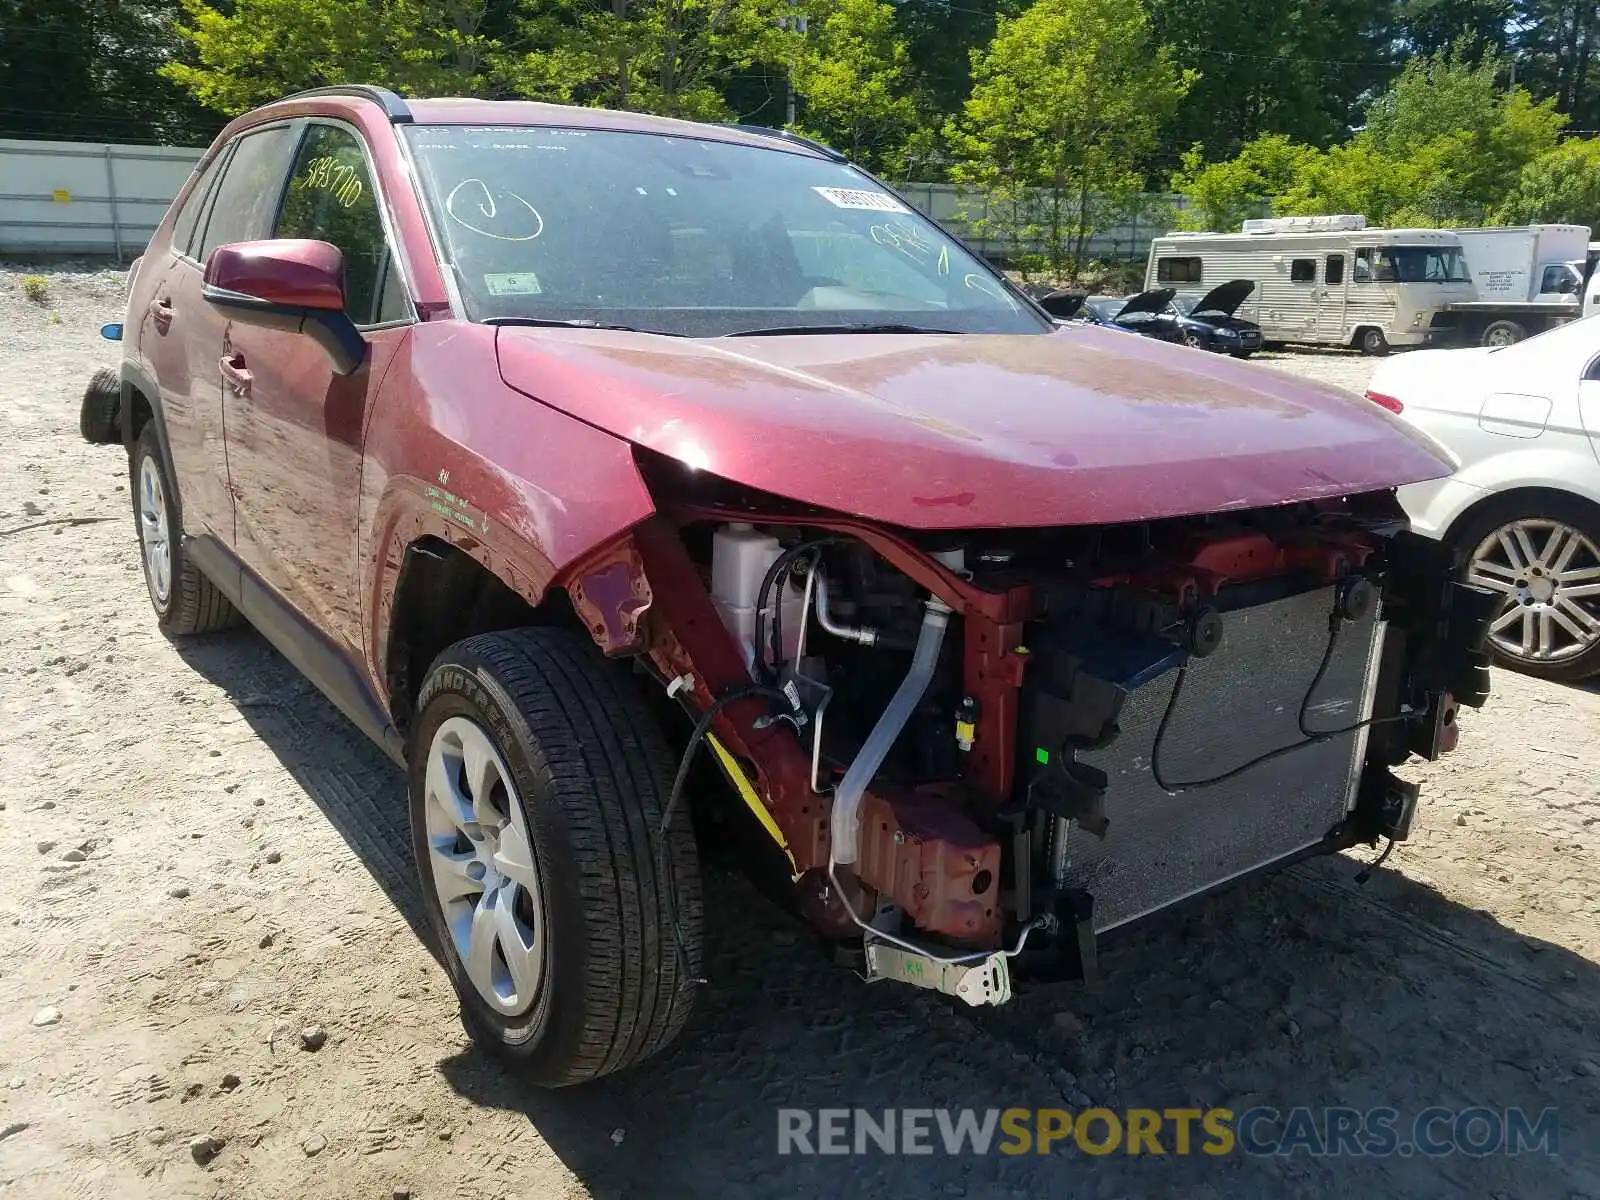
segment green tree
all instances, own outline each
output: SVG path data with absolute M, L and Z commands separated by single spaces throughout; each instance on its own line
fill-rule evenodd
M 190 144 L 209 141 L 220 122 L 176 85 L 160 76 L 161 67 L 172 61 L 181 47 L 174 23 L 178 0 L 53 0 L 48 4 L 18 0 L 0 0 L 0 132 L 72 139 Z
M 1175 67 L 1168 50 L 1151 44 L 1145 12 L 1136 4 L 1108 5 L 1096 0 L 1038 0 L 1018 17 L 1000 19 L 992 42 L 973 56 L 973 89 L 961 112 L 946 133 L 956 159 L 955 178 L 985 189 L 991 198 L 987 229 L 1018 242 L 1037 242 L 1044 246 L 1040 264 L 1058 275 L 1080 271 L 1088 238 L 1110 221 L 1140 179 L 1140 170 L 1162 127 L 1197 76 Z
M 1177 66 L 1201 72 L 1162 140 L 1156 165 L 1164 173 L 1177 167 L 1183 148 L 1203 143 L 1213 158 L 1230 158 L 1247 142 L 1265 133 L 1283 133 L 1293 140 L 1323 146 L 1347 137 L 1365 99 L 1384 88 L 1394 73 L 1394 0 L 1147 0 L 1155 41 L 1168 47 Z
M 1497 220 L 1502 224 L 1571 223 L 1600 228 L 1600 139 L 1572 139 L 1541 155 L 1524 166 L 1517 183 L 1496 213 Z
M 1411 54 L 1432 55 L 1463 45 L 1471 57 L 1476 58 L 1486 54 L 1503 56 L 1509 47 L 1514 10 L 1512 0 L 1401 0 L 1397 16 L 1400 35 Z
M 559 0 L 522 19 L 520 44 L 528 50 L 498 59 L 514 90 L 533 98 L 651 112 L 694 119 L 725 120 L 732 115 L 725 93 L 735 76 L 768 63 L 783 69 L 805 53 L 800 19 L 809 15 L 808 6 L 783 0 L 612 0 L 602 9 L 584 0 Z
M 874 170 L 900 170 L 904 148 L 918 117 L 906 72 L 908 53 L 905 40 L 897 31 L 894 6 L 881 0 L 835 0 L 810 20 L 803 49 L 793 64 L 790 79 L 803 101 L 800 128 Z
M 1516 47 L 1519 66 L 1518 80 L 1537 94 L 1553 98 L 1558 110 L 1569 115 L 1578 127 L 1593 129 L 1600 127 L 1600 7 L 1592 0 L 1518 0 Z
M 203 105 L 233 114 L 303 88 L 353 82 L 377 84 L 416 94 L 472 94 L 489 85 L 485 67 L 497 44 L 484 30 L 487 0 L 235 0 L 221 8 L 202 0 L 182 0 L 187 19 L 178 30 L 189 46 L 188 60 L 169 64 L 161 72 L 190 91 Z
M 1480 222 L 1487 219 L 1517 182 L 1526 165 L 1553 148 L 1566 121 L 1550 100 L 1536 102 L 1521 88 L 1506 89 L 1498 82 L 1502 63 L 1488 55 L 1475 62 L 1469 52 L 1457 50 L 1409 62 L 1391 88 L 1368 105 L 1365 128 L 1349 140 L 1325 150 L 1265 139 L 1250 144 L 1233 159 L 1207 164 L 1192 150 L 1174 180 L 1174 187 L 1193 193 L 1206 219 L 1233 218 L 1250 203 L 1266 197 L 1279 214 L 1362 213 L 1375 222 L 1431 225 Z
M 1319 158 L 1319 151 L 1281 134 L 1267 134 L 1246 143 L 1234 159 L 1206 164 L 1202 147 L 1197 145 L 1184 153 L 1180 169 L 1172 176 L 1171 187 L 1187 196 L 1192 206 L 1179 215 L 1184 228 L 1224 231 L 1233 229 L 1249 216 L 1259 215 L 1274 197 L 1288 192 Z

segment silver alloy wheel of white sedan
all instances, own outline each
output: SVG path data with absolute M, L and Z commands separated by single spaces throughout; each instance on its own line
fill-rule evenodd
M 424 781 L 428 866 L 454 950 L 476 990 L 496 1012 L 515 1017 L 529 1011 L 537 997 L 545 967 L 543 897 L 527 821 L 507 767 L 484 728 L 466 717 L 453 717 L 440 724 L 429 747 Z
M 1468 571 L 1468 582 L 1505 594 L 1505 607 L 1491 625 L 1490 638 L 1503 655 L 1530 663 L 1557 663 L 1577 657 L 1600 643 L 1600 548 L 1580 531 L 1561 521 L 1544 518 L 1523 518 L 1494 529 L 1473 551 Z
M 148 585 L 158 609 L 164 611 L 171 595 L 172 560 L 165 491 L 159 466 L 154 458 L 146 456 L 141 463 L 139 473 L 139 531 Z

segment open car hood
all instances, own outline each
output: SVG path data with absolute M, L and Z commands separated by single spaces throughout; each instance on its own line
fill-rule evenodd
M 1071 319 L 1082 310 L 1088 298 L 1087 293 L 1062 291 L 1051 291 L 1037 298 L 1039 305 L 1054 318 L 1062 320 Z
M 1157 313 L 1164 312 L 1175 294 L 1175 289 L 1163 288 L 1142 292 L 1128 298 L 1125 304 L 1118 310 L 1115 319 L 1139 312 Z
M 1216 312 L 1232 316 L 1253 291 L 1255 286 L 1253 281 L 1240 279 L 1227 282 L 1215 287 L 1198 301 L 1193 310 L 1197 314 L 1203 312 Z
M 1375 490 L 1446 475 L 1452 467 L 1433 442 L 1369 402 L 1328 386 L 1184 349 L 1087 326 L 1038 335 L 817 335 L 690 339 L 610 331 L 507 326 L 495 331 L 501 377 L 510 387 L 602 430 L 711 474 L 807 504 L 905 527 L 931 529 L 1098 524 L 1250 508 Z

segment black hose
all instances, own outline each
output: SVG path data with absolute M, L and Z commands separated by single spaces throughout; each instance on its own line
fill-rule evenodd
M 675 879 L 667 864 L 668 837 L 671 825 L 699 745 L 710 732 L 717 716 L 729 706 L 742 700 L 763 696 L 776 700 L 787 711 L 792 707 L 789 698 L 780 689 L 764 684 L 751 684 L 738 687 L 715 699 L 698 720 L 682 756 L 663 813 L 657 836 L 657 876 L 663 881 L 668 913 L 682 977 L 690 978 L 690 963 L 678 914 Z
M 843 544 L 847 539 L 829 536 L 802 541 L 784 551 L 772 564 L 765 575 L 758 591 L 755 619 L 755 631 L 758 639 L 774 585 L 803 554 L 831 544 Z M 754 666 L 758 677 L 770 681 L 778 679 L 783 659 L 781 624 L 781 597 L 774 609 L 774 616 L 769 642 L 772 654 L 772 669 L 768 668 L 764 656 L 758 652 Z
M 1370 726 L 1401 722 L 1411 719 L 1405 714 L 1363 720 L 1336 729 L 1315 731 L 1307 729 L 1306 720 L 1315 691 L 1321 684 L 1331 663 L 1342 619 L 1336 614 L 1330 617 L 1329 636 L 1318 668 L 1304 694 L 1298 711 L 1297 724 L 1304 739 L 1265 752 L 1224 773 L 1194 781 L 1170 782 L 1164 778 L 1160 768 L 1160 751 L 1186 679 L 1189 664 L 1180 667 L 1170 696 L 1156 731 L 1151 754 L 1151 774 L 1158 786 L 1170 793 L 1213 786 L 1230 780 L 1260 765 L 1288 754 Z

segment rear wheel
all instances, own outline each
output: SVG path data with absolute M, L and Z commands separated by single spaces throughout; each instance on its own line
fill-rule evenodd
M 1491 323 L 1485 330 L 1481 339 L 1481 345 L 1492 347 L 1503 347 L 1513 345 L 1525 339 L 1528 335 L 1524 326 L 1514 320 L 1502 319 Z
M 538 628 L 475 636 L 446 649 L 432 667 L 419 695 L 408 755 L 413 843 L 428 916 L 473 1040 L 512 1063 L 536 1085 L 559 1086 L 592 1080 L 659 1052 L 677 1034 L 689 1014 L 700 953 L 701 905 L 696 851 L 687 814 L 680 812 L 663 845 L 658 835 L 670 787 L 672 755 L 626 671 L 601 657 L 588 640 L 564 630 Z
M 1365 354 L 1371 356 L 1384 356 L 1390 352 L 1390 346 L 1382 330 L 1374 327 L 1367 327 L 1359 331 L 1356 336 L 1356 345 Z
M 1466 581 L 1503 594 L 1503 607 L 1491 625 L 1489 647 L 1496 660 L 1507 667 L 1547 679 L 1573 682 L 1600 673 L 1600 510 L 1574 497 L 1554 496 L 1513 500 L 1473 515 L 1451 539 L 1467 555 Z
M 147 589 L 162 631 L 172 637 L 210 632 L 228 627 L 236 621 L 236 611 L 223 593 L 189 559 L 183 549 L 175 486 L 166 471 L 153 423 L 145 423 L 129 460 L 135 519 Z

